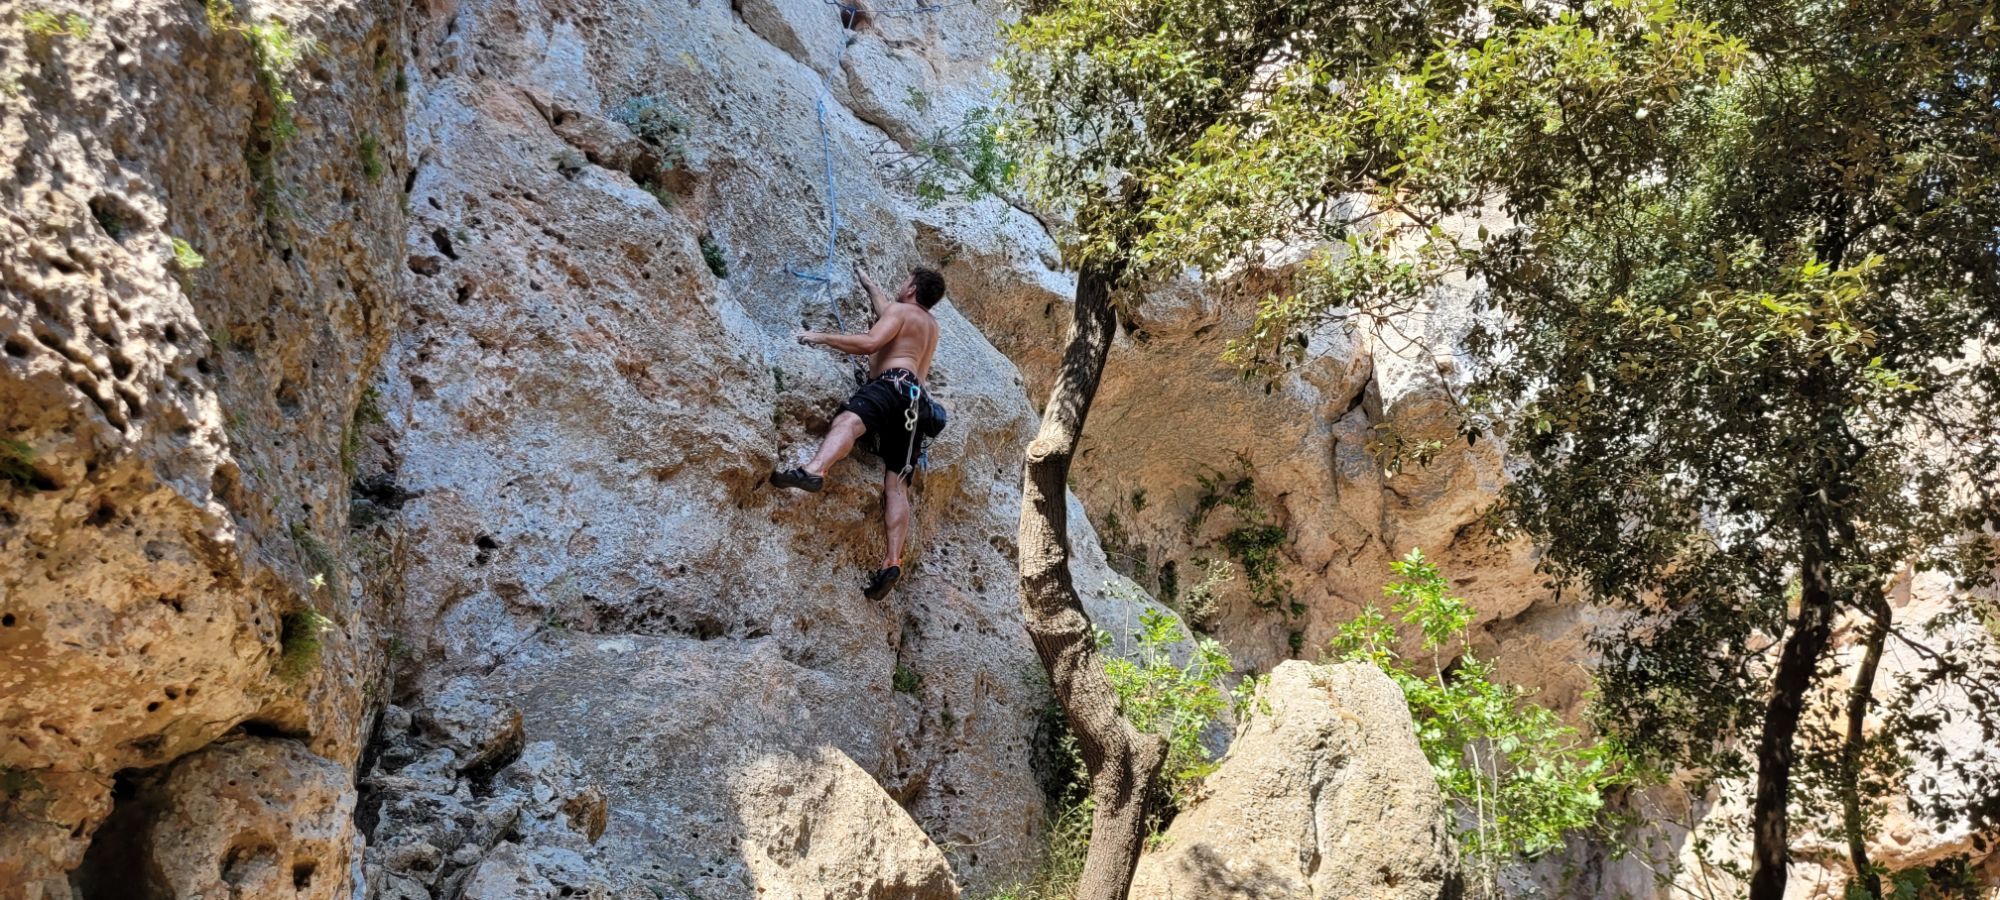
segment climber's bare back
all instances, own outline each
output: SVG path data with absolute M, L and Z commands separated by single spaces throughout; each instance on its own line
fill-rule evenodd
M 869 374 L 871 378 L 891 369 L 902 368 L 915 372 L 920 382 L 926 383 L 935 352 L 939 334 L 937 322 L 930 312 L 913 303 L 898 302 L 885 309 L 884 318 L 892 321 L 895 330 L 888 342 L 871 356 Z

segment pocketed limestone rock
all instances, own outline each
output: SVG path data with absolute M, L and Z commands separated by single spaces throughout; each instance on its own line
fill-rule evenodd
M 157 782 L 140 788 L 135 804 L 146 815 L 133 823 L 137 839 L 123 848 L 106 848 L 123 857 L 94 868 L 95 890 L 84 895 L 174 898 L 345 900 L 353 895 L 354 791 L 347 770 L 292 740 L 253 738 L 216 743 L 173 764 Z M 106 870 L 121 868 L 130 875 L 113 884 Z
M 1417 741 L 1403 697 L 1392 681 L 1374 667 L 1349 664 L 1318 666 L 1296 661 L 1279 665 L 1259 695 L 1269 710 L 1256 709 L 1217 770 L 1204 782 L 1204 797 L 1174 820 L 1159 849 L 1142 857 L 1130 896 L 1136 900 L 1267 900 L 1271 898 L 1405 900 L 1451 900 L 1462 894 L 1445 804 Z

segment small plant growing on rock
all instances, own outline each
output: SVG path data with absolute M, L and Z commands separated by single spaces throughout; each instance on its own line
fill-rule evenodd
M 13 439 L 0 439 L 0 480 L 4 480 L 26 488 L 34 488 L 38 486 L 40 476 L 33 465 L 35 453 L 32 447 L 24 442 Z
M 892 687 L 897 693 L 910 694 L 916 694 L 920 688 L 923 680 L 922 675 L 907 665 L 898 662 L 892 677 Z
M 704 234 L 700 239 L 700 248 L 703 259 L 707 266 L 716 277 L 725 279 L 729 277 L 729 269 L 727 259 L 722 249 L 710 234 Z
M 176 237 L 170 239 L 171 248 L 175 263 L 182 272 L 191 272 L 202 268 L 205 264 L 205 259 L 192 245 L 180 238 Z
M 957 125 L 935 129 L 929 136 L 920 137 L 907 149 L 890 141 L 879 146 L 873 153 L 890 179 L 908 186 L 926 207 L 953 197 L 975 200 L 987 196 L 997 196 L 1014 181 L 1019 165 L 999 141 L 998 118 L 987 108 L 973 108 Z
M 324 634 L 332 628 L 332 622 L 312 607 L 308 606 L 286 614 L 282 620 L 280 640 L 281 648 L 276 671 L 281 680 L 291 684 L 298 684 L 316 668 L 322 652 Z
M 361 164 L 363 175 L 371 182 L 379 180 L 385 170 L 380 157 L 379 141 L 373 134 L 363 134 L 357 146 L 357 153 Z
M 631 98 L 611 112 L 611 119 L 624 125 L 641 141 L 654 149 L 665 168 L 676 168 L 685 158 L 685 140 L 689 127 L 686 118 L 664 100 L 655 96 L 642 95 Z
M 1476 611 L 1464 600 L 1451 595 L 1442 573 L 1416 549 L 1390 566 L 1395 577 L 1383 588 L 1403 622 L 1419 631 L 1430 658 L 1423 667 L 1397 654 L 1397 631 L 1372 605 L 1340 629 L 1331 649 L 1342 660 L 1376 665 L 1399 684 L 1417 727 L 1417 736 L 1445 794 L 1467 813 L 1456 835 L 1471 874 L 1486 896 L 1501 896 L 1495 879 L 1500 868 L 1516 858 L 1530 858 L 1560 848 L 1569 834 L 1605 826 L 1604 793 L 1637 779 L 1619 743 L 1604 739 L 1586 739 L 1548 708 L 1534 703 L 1522 687 L 1493 681 L 1494 665 L 1473 655 L 1465 637 Z
M 24 12 L 21 17 L 22 26 L 28 35 L 44 39 L 69 38 L 80 40 L 88 37 L 92 29 L 91 21 L 81 14 L 73 13 L 60 15 L 54 12 L 39 9 Z
M 1122 713 L 1139 729 L 1158 733 L 1168 740 L 1168 757 L 1163 776 L 1164 785 L 1176 808 L 1190 800 L 1197 785 L 1215 766 L 1201 735 L 1218 720 L 1229 703 L 1222 683 L 1233 671 L 1227 651 L 1213 639 L 1196 640 L 1185 664 L 1175 663 L 1172 650 L 1188 636 L 1174 616 L 1150 608 L 1141 613 L 1133 659 L 1115 656 L 1111 634 L 1098 630 L 1098 640 L 1106 675 L 1119 696 Z

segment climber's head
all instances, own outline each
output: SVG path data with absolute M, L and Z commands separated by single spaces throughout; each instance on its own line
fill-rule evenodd
M 945 283 L 943 278 L 937 271 L 924 267 L 915 267 L 899 292 L 897 298 L 899 302 L 914 303 L 927 310 L 931 308 L 945 296 Z

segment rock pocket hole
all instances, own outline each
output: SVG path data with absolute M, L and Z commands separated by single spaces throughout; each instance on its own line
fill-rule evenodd
M 111 812 L 91 838 L 81 865 L 71 874 L 70 882 L 78 900 L 124 900 L 151 896 L 134 888 L 147 884 L 145 866 L 150 855 L 145 848 L 148 827 L 158 816 L 157 803 L 145 788 L 152 776 L 143 770 L 124 770 L 115 775 L 111 796 Z
M 292 871 L 292 879 L 295 890 L 303 891 L 309 887 L 317 868 L 316 861 L 307 860 L 294 863 Z
M 297 382 L 288 378 L 282 382 L 276 395 L 275 400 L 280 410 L 288 417 L 293 417 L 297 415 L 301 406 L 300 388 Z
M 96 221 L 109 237 L 119 241 L 143 228 L 145 224 L 143 216 L 121 198 L 111 195 L 99 195 L 89 200 L 88 205 Z
M 29 351 L 25 342 L 15 338 L 10 338 L 4 342 L 4 352 L 9 356 L 19 358 L 23 358 L 27 356 Z

